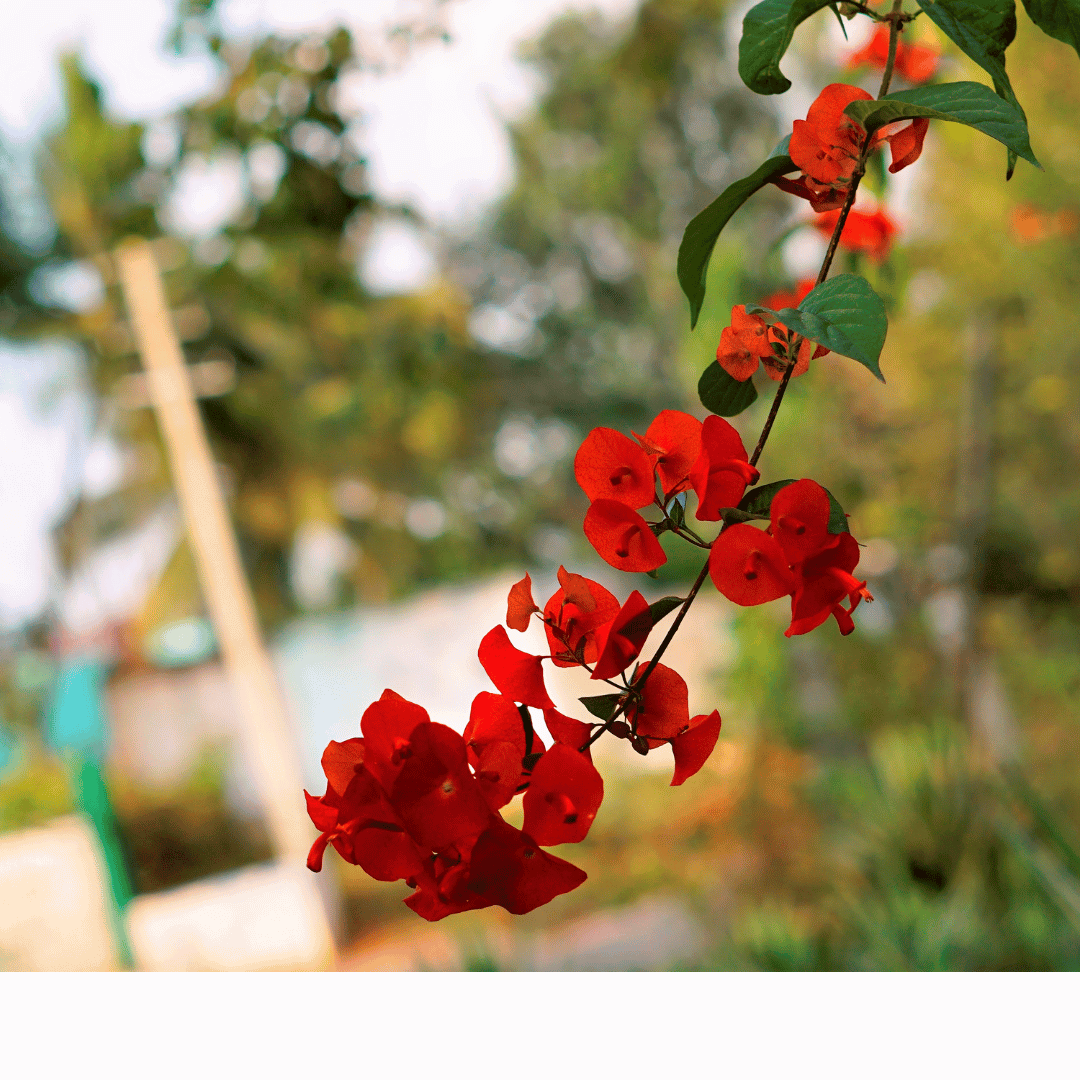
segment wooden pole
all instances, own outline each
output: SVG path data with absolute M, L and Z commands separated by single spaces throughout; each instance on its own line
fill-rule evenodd
M 188 530 L 205 599 L 218 639 L 225 669 L 236 698 L 242 735 L 253 762 L 272 842 L 279 858 L 302 867 L 313 838 L 304 808 L 298 755 L 275 675 L 261 637 L 254 602 L 243 571 L 235 537 L 176 334 L 171 321 L 160 274 L 149 242 L 131 239 L 116 250 L 117 265 L 136 340 L 147 375 L 152 402 L 160 424 L 183 515 Z

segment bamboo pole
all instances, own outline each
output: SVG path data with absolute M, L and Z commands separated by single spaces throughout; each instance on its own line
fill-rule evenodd
M 116 263 L 136 340 L 147 375 L 152 403 L 159 421 L 185 522 L 188 530 L 205 599 L 220 646 L 224 667 L 238 704 L 241 733 L 253 762 L 271 839 L 278 857 L 293 865 L 302 866 L 313 838 L 304 809 L 300 763 L 277 680 L 261 637 L 254 602 L 242 568 L 238 548 L 178 339 L 172 325 L 160 274 L 149 242 L 132 239 L 117 248 Z

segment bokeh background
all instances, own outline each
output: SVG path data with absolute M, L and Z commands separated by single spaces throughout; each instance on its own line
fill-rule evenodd
M 803 26 L 784 65 L 795 87 L 779 99 L 752 95 L 735 73 L 742 5 L 716 0 L 329 2 L 111 2 L 33 5 L 5 14 L 0 286 L 0 965 L 14 968 L 169 967 L 856 969 L 1073 969 L 1080 961 L 1080 487 L 1078 249 L 1080 94 L 1076 55 L 1020 18 L 1009 66 L 1044 172 L 1023 165 L 1006 185 L 1002 148 L 965 128 L 933 126 L 920 163 L 865 196 L 885 204 L 902 229 L 887 259 L 857 263 L 891 305 L 882 386 L 857 365 L 830 356 L 793 384 L 764 457 L 764 480 L 814 476 L 845 505 L 875 597 L 846 640 L 831 625 L 787 641 L 783 603 L 745 610 L 705 594 L 671 654 L 701 710 L 720 705 L 724 731 L 710 764 L 682 788 L 670 789 L 670 754 L 602 756 L 608 794 L 588 841 L 566 854 L 590 873 L 584 887 L 523 918 L 488 909 L 427 926 L 401 906 L 404 885 L 375 883 L 331 854 L 311 907 L 308 878 L 276 877 L 258 777 L 243 739 L 111 258 L 125 236 L 152 239 L 295 736 L 294 754 L 309 790 L 323 791 L 318 759 L 325 742 L 357 735 L 361 710 L 388 685 L 460 730 L 485 679 L 474 654 L 481 635 L 504 616 L 506 590 L 527 568 L 545 597 L 562 562 L 621 592 L 678 593 L 698 567 L 673 546 L 659 582 L 617 582 L 580 535 L 585 503 L 569 468 L 578 442 L 596 424 L 637 430 L 663 407 L 702 413 L 693 389 L 734 303 L 762 297 L 816 271 L 824 243 L 795 201 L 770 187 L 739 212 L 714 255 L 705 312 L 693 335 L 673 268 L 684 224 L 729 183 L 753 170 L 828 81 L 876 81 L 842 65 L 868 28 L 852 22 L 850 45 L 827 10 Z M 938 39 L 945 78 L 984 78 Z M 736 421 L 756 436 L 771 394 Z M 336 957 L 318 949 L 324 917 L 336 938 Z

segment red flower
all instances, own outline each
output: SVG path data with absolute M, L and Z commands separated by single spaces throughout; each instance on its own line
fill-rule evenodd
M 489 903 L 498 904 L 513 914 L 524 914 L 579 886 L 588 878 L 577 866 L 542 851 L 531 836 L 496 818 L 478 840 L 472 851 L 468 889 L 479 894 Z
M 482 640 L 478 650 L 478 657 L 488 676 L 502 694 L 516 702 L 541 708 L 550 708 L 554 706 L 545 688 L 540 657 L 516 649 L 510 642 L 505 629 L 500 625 L 492 629 Z
M 390 881 L 410 877 L 422 868 L 421 853 L 407 832 L 404 824 L 371 774 L 362 769 L 353 778 L 343 796 L 330 787 L 322 798 L 318 799 L 305 792 L 309 816 L 321 834 L 312 846 L 307 862 L 308 868 L 316 872 L 320 871 L 326 846 L 329 842 L 346 861 L 362 867 L 369 875 L 378 880 Z
M 652 628 L 652 621 L 649 615 L 649 605 L 640 592 L 635 590 L 611 622 L 597 630 L 597 647 L 599 658 L 591 676 L 592 679 L 610 679 L 622 672 L 639 655 Z
M 782 547 L 774 537 L 747 524 L 736 524 L 722 531 L 712 545 L 709 561 L 710 575 L 719 592 L 733 602 L 742 606 L 755 606 L 794 593 L 796 581 Z
M 866 131 L 843 112 L 854 101 L 871 99 L 871 95 L 858 87 L 836 83 L 826 87 L 808 110 L 807 120 L 794 120 L 789 146 L 789 154 L 795 166 L 802 170 L 803 176 L 797 181 L 781 179 L 774 181 L 782 189 L 810 200 L 816 213 L 838 208 L 842 205 L 866 137 Z M 894 173 L 914 162 L 920 155 L 928 124 L 928 120 L 918 119 L 897 129 L 894 124 L 875 133 L 870 146 L 889 142 L 893 159 L 889 170 Z
M 720 509 L 737 505 L 748 485 L 757 481 L 760 475 L 757 469 L 749 465 L 748 455 L 738 433 L 727 421 L 717 416 L 708 416 L 702 427 L 701 452 L 690 473 L 690 480 L 698 500 L 697 520 L 714 521 L 720 518 Z
M 689 473 L 700 452 L 702 423 L 698 419 L 686 413 L 675 410 L 663 410 L 651 423 L 644 436 L 634 435 L 651 458 L 655 458 L 655 468 L 666 500 L 687 486 Z
M 389 791 L 410 751 L 410 741 L 416 726 L 431 722 L 427 712 L 420 706 L 408 701 L 387 688 L 380 699 L 369 706 L 362 716 L 361 727 L 365 744 L 365 766 L 376 778 L 385 790 Z
M 505 696 L 481 691 L 472 702 L 469 722 L 463 736 L 467 746 L 469 763 L 474 767 L 481 791 L 489 807 L 495 811 L 510 801 L 527 778 L 523 770 L 523 759 L 526 754 L 526 737 L 522 717 L 516 704 Z
M 835 83 L 824 88 L 808 111 L 806 120 L 794 120 L 789 146 L 789 154 L 794 164 L 815 184 L 822 188 L 848 188 L 866 135 L 864 129 L 844 114 L 844 109 L 855 100 L 872 100 L 872 95 L 858 87 Z
M 567 746 L 556 742 L 543 756 L 535 767 L 523 800 L 524 818 L 523 829 L 541 845 L 546 846 L 579 842 L 585 838 L 603 798 L 603 780 L 588 757 Z
M 784 636 L 802 635 L 817 627 L 831 615 L 835 616 L 842 635 L 850 634 L 855 629 L 851 614 L 862 599 L 870 602 L 873 598 L 866 588 L 866 582 L 857 580 L 851 575 L 859 560 L 859 546 L 850 533 L 842 533 L 836 545 L 806 560 L 801 566 L 800 579 L 792 599 L 792 621 Z M 842 602 L 846 599 L 850 605 L 844 609 Z
M 745 381 L 751 377 L 763 359 L 773 357 L 772 345 L 768 333 L 769 327 L 761 316 L 746 314 L 745 305 L 736 305 L 731 312 L 731 324 L 723 330 L 716 354 L 717 362 L 736 380 Z
M 680 734 L 689 726 L 688 691 L 685 681 L 672 669 L 658 663 L 640 690 L 641 701 L 632 700 L 626 712 L 634 732 L 651 740 L 657 745 Z
M 849 212 L 840 240 L 840 246 L 850 251 L 867 254 L 876 261 L 885 258 L 899 229 L 896 223 L 882 208 L 868 214 L 854 209 Z M 813 224 L 824 237 L 831 237 L 841 211 L 832 211 L 818 217 Z
M 936 49 L 922 44 L 908 44 L 901 40 L 897 44 L 894 65 L 894 72 L 912 84 L 925 83 L 935 75 L 940 55 Z M 884 70 L 888 56 L 890 32 L 884 24 L 878 24 L 866 43 L 847 57 L 846 68 L 853 69 L 863 65 Z
M 793 567 L 824 550 L 834 547 L 839 543 L 841 534 L 832 534 L 827 530 L 832 509 L 827 491 L 812 480 L 804 479 L 788 485 L 775 494 L 770 505 L 770 532 L 780 545 L 788 565 Z
M 630 572 L 648 572 L 666 563 L 667 555 L 643 518 L 625 504 L 608 499 L 599 499 L 593 502 L 584 519 L 583 528 L 586 536 L 602 559 L 618 569 Z
M 442 724 L 430 723 L 416 727 L 410 741 L 410 753 L 393 785 L 389 799 L 418 845 L 428 850 L 438 851 L 448 847 L 462 837 L 476 834 L 485 828 L 491 814 L 477 781 L 468 767 L 466 743 L 460 734 Z
M 611 428 L 597 428 L 591 431 L 579 448 L 574 460 L 574 470 L 577 481 L 591 501 L 600 499 L 613 500 L 635 509 L 649 505 L 655 499 L 655 483 L 652 463 L 643 449 L 629 437 Z
M 675 762 L 675 768 L 671 786 L 678 786 L 701 769 L 710 756 L 718 739 L 721 726 L 721 716 L 715 709 L 712 713 L 695 716 L 690 722 L 689 727 L 671 740 L 671 744 Z
M 581 663 L 594 663 L 598 655 L 596 640 L 596 629 L 611 621 L 619 611 L 619 601 L 598 583 L 579 575 L 570 573 L 560 566 L 558 576 L 561 586 L 546 603 L 543 614 L 544 623 L 553 663 L 560 667 L 577 666 Z
M 525 631 L 528 627 L 531 614 L 540 610 L 533 600 L 530 575 L 526 574 L 524 578 L 513 585 L 508 596 L 508 603 L 506 621 L 507 626 L 521 632 Z

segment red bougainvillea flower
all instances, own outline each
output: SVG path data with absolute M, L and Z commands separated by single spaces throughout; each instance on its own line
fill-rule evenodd
M 576 866 L 543 851 L 532 837 L 496 817 L 477 841 L 471 853 L 468 889 L 480 895 L 489 903 L 498 904 L 513 914 L 524 914 L 579 886 L 588 876 Z
M 847 189 L 827 187 L 817 184 L 804 174 L 794 179 L 781 176 L 775 177 L 769 182 L 782 190 L 807 201 L 817 214 L 842 207 L 847 198 Z
M 598 655 L 596 640 L 596 630 L 612 620 L 619 611 L 619 601 L 599 584 L 580 575 L 570 573 L 560 566 L 558 576 L 561 586 L 546 603 L 543 614 L 544 624 L 553 663 L 561 668 L 594 663 Z
M 309 816 L 321 834 L 312 846 L 307 862 L 308 868 L 318 873 L 321 868 L 325 848 L 329 842 L 346 861 L 362 867 L 369 875 L 378 880 L 390 881 L 410 877 L 422 868 L 421 853 L 407 832 L 404 824 L 371 774 L 363 769 L 353 777 L 344 795 L 338 795 L 331 786 L 320 800 L 305 792 Z
M 591 760 L 591 750 L 586 747 L 592 734 L 592 727 L 588 724 L 570 717 L 566 716 L 554 709 L 544 710 L 544 720 L 552 739 L 557 743 L 567 746 L 576 751 L 580 751 Z
M 524 578 L 513 585 L 508 596 L 506 623 L 510 628 L 523 632 L 528 628 L 530 618 L 533 613 L 540 610 L 533 599 L 530 574 L 526 574 Z
M 540 657 L 518 650 L 512 645 L 504 628 L 500 625 L 492 629 L 482 640 L 478 650 L 479 659 L 489 677 L 500 692 L 515 702 L 543 709 L 555 707 L 545 688 Z
M 795 120 L 789 146 L 789 154 L 795 166 L 804 172 L 801 181 L 776 182 L 781 188 L 811 198 L 812 209 L 819 212 L 840 207 L 844 199 L 834 196 L 839 191 L 846 193 L 866 137 L 865 129 L 844 114 L 844 109 L 854 101 L 871 99 L 872 95 L 858 87 L 837 83 L 826 86 L 808 111 L 806 120 Z M 897 172 L 918 159 L 929 123 L 926 119 L 920 119 L 901 125 L 891 125 L 874 134 L 873 145 L 889 142 L 892 154 L 891 172 Z M 833 199 L 822 198 L 830 192 L 834 193 Z
M 427 712 L 420 706 L 408 701 L 390 689 L 386 689 L 380 699 L 369 706 L 362 716 L 361 727 L 365 744 L 365 765 L 386 791 L 390 790 L 404 762 L 410 753 L 410 741 L 416 726 L 430 722 Z
M 782 547 L 773 536 L 748 524 L 740 523 L 725 529 L 712 544 L 709 561 L 710 576 L 719 592 L 733 602 L 742 606 L 755 606 L 794 593 L 797 583 Z
M 631 508 L 622 503 L 607 499 L 598 499 L 592 503 L 583 523 L 584 533 L 601 558 L 618 569 L 630 572 L 650 572 L 667 562 L 667 556 L 647 522 Z
M 635 589 L 612 621 L 597 631 L 597 646 L 599 657 L 591 676 L 592 680 L 613 678 L 626 669 L 639 654 L 652 628 L 648 602 Z
M 721 716 L 715 709 L 712 713 L 699 715 L 692 718 L 688 728 L 671 740 L 675 766 L 671 786 L 679 786 L 700 770 L 713 752 L 721 729 Z
M 687 486 L 689 473 L 700 451 L 702 421 L 686 413 L 675 410 L 664 410 L 651 423 L 644 436 L 635 435 L 649 456 L 655 460 L 655 468 L 666 500 Z
M 575 457 L 574 470 L 577 481 L 590 500 L 614 500 L 636 510 L 649 504 L 655 499 L 655 485 L 653 465 L 645 451 L 631 438 L 611 428 L 596 428 L 591 431 L 579 448 Z
M 846 220 L 839 245 L 846 250 L 866 254 L 878 262 L 887 255 L 899 230 L 897 224 L 885 210 L 879 208 L 871 214 L 853 209 Z M 839 218 L 840 211 L 833 211 L 819 216 L 813 224 L 823 236 L 830 238 Z
M 747 314 L 745 305 L 736 305 L 731 312 L 731 324 L 723 330 L 716 354 L 717 361 L 736 381 L 745 381 L 751 377 L 764 358 L 774 356 L 768 333 L 768 326 L 761 316 Z
M 579 842 L 585 838 L 603 799 L 603 781 L 590 759 L 566 745 L 556 743 L 540 760 L 535 767 L 523 800 L 524 820 L 522 828 L 542 846 Z
M 792 600 L 792 621 L 784 635 L 792 636 L 806 633 L 820 625 L 831 615 L 835 616 L 842 635 L 849 634 L 855 629 L 851 614 L 862 599 L 870 602 L 873 598 L 866 588 L 866 582 L 856 580 L 852 574 L 859 560 L 859 546 L 850 533 L 842 533 L 835 546 L 806 560 L 800 568 L 799 581 Z M 843 600 L 848 600 L 850 606 L 843 608 Z
M 662 742 L 673 738 L 689 727 L 688 690 L 685 682 L 678 673 L 662 664 L 657 664 L 641 689 L 641 701 L 630 701 L 626 713 L 635 733 L 654 741 Z
M 719 521 L 721 508 L 736 506 L 743 495 L 747 486 L 758 481 L 759 471 L 748 463 L 748 455 L 738 433 L 727 421 L 717 416 L 709 416 L 704 422 L 702 430 L 701 452 L 690 473 L 690 480 L 698 500 L 697 519 L 704 521 Z
M 473 767 L 483 795 L 489 807 L 495 811 L 510 801 L 527 778 L 523 770 L 527 741 L 522 717 L 516 704 L 503 695 L 480 692 L 472 703 L 469 722 L 463 734 L 467 747 L 469 762 Z
M 865 138 L 865 129 L 844 114 L 844 109 L 855 100 L 872 100 L 872 95 L 859 87 L 836 83 L 825 87 L 808 111 L 806 120 L 794 120 L 789 146 L 789 154 L 794 164 L 814 183 L 825 188 L 848 188 Z
M 445 725 L 430 723 L 416 727 L 410 741 L 411 754 L 405 761 L 389 795 L 394 808 L 419 846 L 434 851 L 443 850 L 461 837 L 479 833 L 489 820 L 491 812 L 468 765 L 466 744 L 462 736 Z
M 770 532 L 780 545 L 788 565 L 793 567 L 824 550 L 834 547 L 839 543 L 841 534 L 833 534 L 828 531 L 831 508 L 828 492 L 812 480 L 804 479 L 788 485 L 775 494 L 770 505 Z
M 893 71 L 898 75 L 912 84 L 921 84 L 933 78 L 936 73 L 940 54 L 934 47 L 918 43 L 908 44 L 900 39 L 897 44 Z M 849 70 L 864 66 L 882 70 L 886 65 L 888 56 L 890 32 L 885 24 L 878 24 L 866 44 L 848 55 L 845 65 Z

